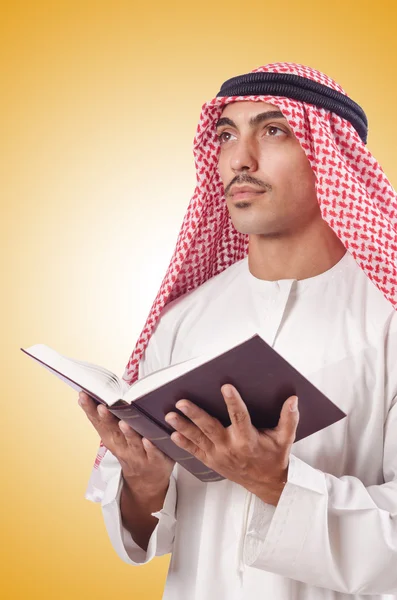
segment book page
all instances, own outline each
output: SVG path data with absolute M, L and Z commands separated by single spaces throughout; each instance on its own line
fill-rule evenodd
M 108 370 L 93 364 L 75 360 L 64 356 L 44 344 L 38 344 L 22 350 L 27 354 L 38 362 L 44 367 L 77 391 L 84 389 L 103 400 L 108 405 L 113 404 L 122 397 L 122 393 L 125 388 L 119 378 Z

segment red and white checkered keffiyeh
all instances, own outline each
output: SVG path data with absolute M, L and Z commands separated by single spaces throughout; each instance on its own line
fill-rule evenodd
M 378 163 L 369 151 L 350 122 L 325 109 L 285 97 L 264 95 L 250 96 L 217 97 L 203 105 L 194 142 L 194 153 L 197 176 L 197 184 L 179 234 L 174 254 L 142 332 L 126 367 L 124 378 L 130 385 L 138 378 L 138 366 L 165 305 L 171 301 L 194 289 L 247 255 L 248 249 L 248 236 L 237 232 L 233 227 L 225 202 L 223 186 L 217 168 L 219 148 L 215 125 L 225 105 L 237 101 L 261 101 L 273 104 L 281 110 L 305 152 L 316 177 L 316 190 L 322 216 L 334 231 L 365 273 L 397 310 L 397 195 Z M 329 77 L 309 67 L 291 63 L 275 63 L 254 70 L 253 72 L 289 73 L 315 81 L 346 95 L 343 89 Z M 91 500 L 100 500 L 101 488 L 96 472 L 105 450 L 103 446 L 99 450 L 87 495 Z

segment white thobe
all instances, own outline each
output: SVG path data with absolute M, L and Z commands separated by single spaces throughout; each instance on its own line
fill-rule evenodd
M 141 364 L 141 375 L 190 358 L 225 350 L 257 333 L 348 415 L 343 420 L 294 444 L 291 455 L 288 478 L 277 507 L 269 506 L 239 485 L 227 480 L 204 484 L 178 465 L 174 469 L 163 508 L 156 515 L 159 519 L 146 552 L 138 547 L 121 524 L 119 499 L 122 482 L 119 462 L 108 452 L 100 468 L 107 485 L 102 504 L 105 522 L 112 544 L 121 558 L 132 565 L 144 564 L 158 554 L 172 553 L 163 600 L 339 600 L 347 598 L 397 600 L 397 314 L 347 252 L 339 263 L 323 274 L 304 280 L 263 281 L 252 276 L 246 258 L 166 307 Z

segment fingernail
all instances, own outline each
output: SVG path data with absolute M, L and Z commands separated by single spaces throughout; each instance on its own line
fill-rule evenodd
M 298 408 L 298 398 L 299 397 L 295 396 L 294 401 L 293 399 L 290 405 L 290 411 L 292 412 L 296 412 Z
M 173 415 L 166 415 L 165 419 L 168 423 L 172 424 L 176 424 L 177 420 L 177 418 Z
M 233 397 L 234 391 L 233 387 L 229 385 L 225 385 L 227 386 L 223 386 L 222 390 L 223 390 L 224 395 L 229 398 Z
M 187 414 L 189 407 L 185 404 L 180 404 L 179 401 L 176 405 L 176 408 L 182 412 L 182 413 Z
M 105 406 L 99 405 L 97 409 L 100 416 L 106 416 L 107 412 L 107 410 Z

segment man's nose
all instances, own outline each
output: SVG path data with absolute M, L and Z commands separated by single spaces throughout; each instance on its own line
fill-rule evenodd
M 255 146 L 252 142 L 240 140 L 234 147 L 233 152 L 230 158 L 230 166 L 232 170 L 236 173 L 243 171 L 247 171 L 252 172 L 256 171 L 258 167 L 258 163 L 256 150 Z

